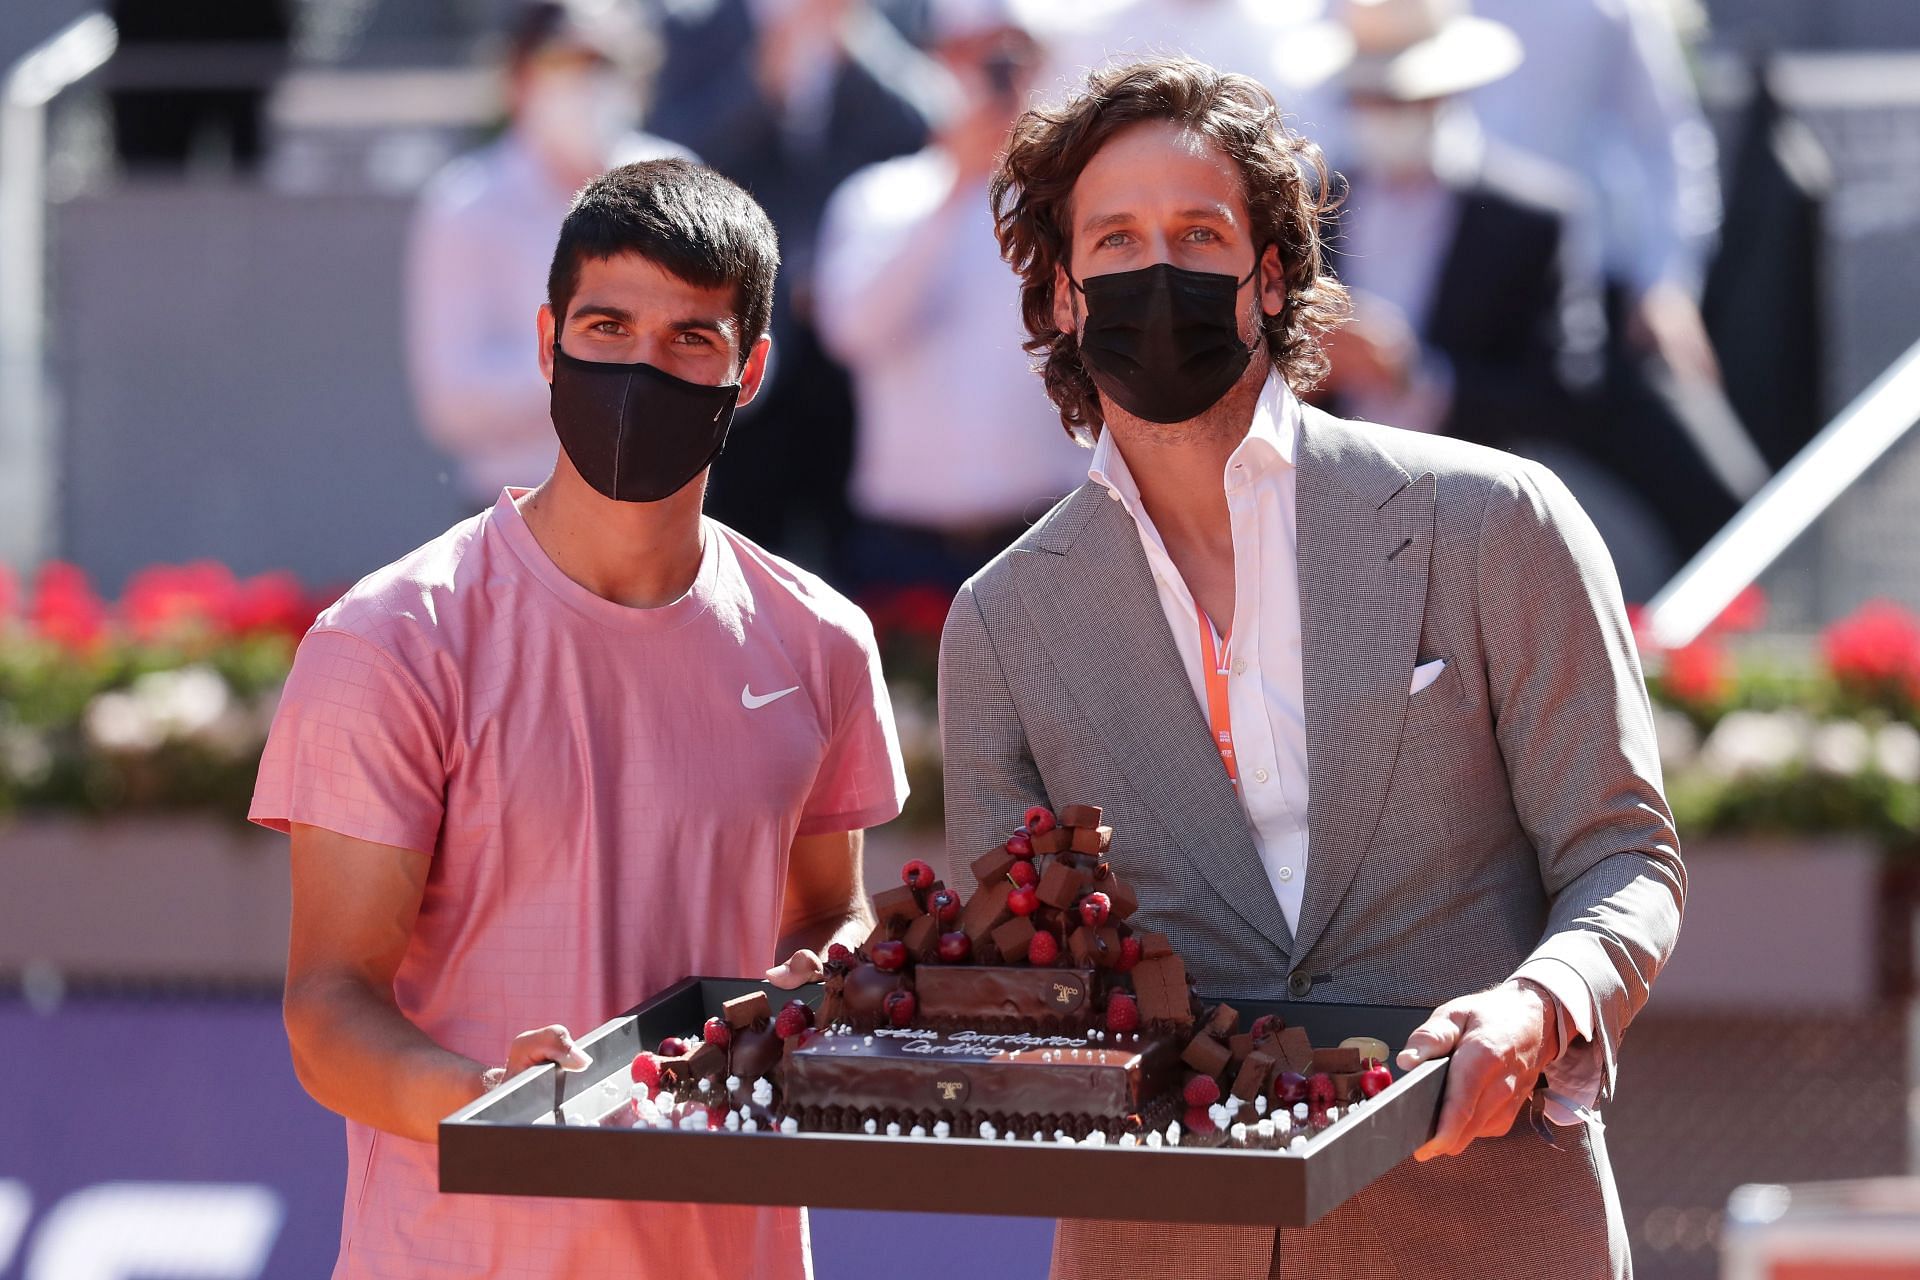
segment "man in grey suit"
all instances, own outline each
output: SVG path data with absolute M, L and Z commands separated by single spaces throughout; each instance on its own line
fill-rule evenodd
M 1186 60 L 1158 59 L 1101 73 L 1083 98 L 1018 123 L 993 194 L 1002 248 L 1017 272 L 1032 350 L 1067 429 L 1095 446 L 1089 480 L 967 584 L 954 603 L 942 643 L 940 694 L 952 882 L 1033 803 L 1098 802 L 1112 816 L 1115 861 L 1140 894 L 1142 924 L 1170 935 L 1205 995 L 1436 1006 L 1399 1061 L 1453 1056 L 1437 1135 L 1410 1161 L 1304 1231 L 1062 1221 L 1055 1276 L 1625 1276 L 1631 1266 L 1596 1109 L 1611 1092 L 1621 1037 L 1675 943 L 1685 886 L 1631 634 L 1605 548 L 1563 486 L 1536 464 L 1461 442 L 1337 420 L 1295 399 L 1325 370 L 1318 342 L 1345 311 L 1317 238 L 1328 178 L 1313 145 L 1283 127 L 1270 97 L 1254 82 Z

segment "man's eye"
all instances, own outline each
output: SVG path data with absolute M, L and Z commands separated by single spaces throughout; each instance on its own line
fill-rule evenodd
M 1119 247 L 1125 244 L 1128 238 L 1125 232 L 1114 232 L 1102 238 L 1099 243 L 1103 247 Z
M 619 325 L 615 322 L 608 320 L 604 320 L 591 325 L 591 331 L 613 335 L 618 335 L 621 331 Z
M 679 339 L 682 343 L 701 346 L 712 346 L 712 342 L 707 336 L 696 332 L 688 331 L 680 334 Z
M 1218 239 L 1218 234 L 1211 229 L 1202 227 L 1192 229 L 1188 234 L 1188 239 L 1200 242 L 1210 242 Z

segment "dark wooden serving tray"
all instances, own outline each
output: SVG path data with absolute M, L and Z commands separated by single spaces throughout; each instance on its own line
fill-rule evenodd
M 815 1133 L 688 1132 L 556 1124 L 556 1111 L 588 1103 L 609 1077 L 624 1081 L 631 1056 L 668 1035 L 694 1033 L 727 999 L 762 989 L 781 1004 L 797 995 L 817 1003 L 821 986 L 786 993 L 747 979 L 687 978 L 578 1041 L 594 1064 L 579 1074 L 534 1067 L 444 1120 L 439 1129 L 440 1190 L 451 1192 L 687 1202 L 800 1205 L 831 1208 L 1295 1226 L 1310 1225 L 1412 1153 L 1434 1130 L 1448 1065 L 1445 1059 L 1422 1063 L 1369 1103 L 1359 1116 L 1333 1126 L 1298 1153 L 1217 1149 L 1099 1147 Z M 1373 1035 L 1397 1047 L 1430 1011 L 1406 1007 L 1272 1002 L 1226 998 L 1246 1019 L 1277 1012 L 1324 1046 L 1353 1035 Z

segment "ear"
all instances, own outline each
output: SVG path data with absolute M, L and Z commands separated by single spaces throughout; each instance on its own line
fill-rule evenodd
M 771 344 L 771 335 L 762 335 L 749 351 L 740 376 L 741 392 L 735 404 L 743 407 L 754 399 L 762 385 L 770 356 Z
M 1287 290 L 1284 265 L 1278 246 L 1269 244 L 1262 254 L 1260 280 L 1260 301 L 1263 314 L 1270 316 L 1277 316 L 1285 307 Z
M 542 302 L 537 311 L 536 324 L 538 339 L 537 357 L 543 378 L 551 384 L 553 377 L 553 351 L 556 341 L 556 322 L 551 306 Z
M 1073 288 L 1064 266 L 1057 264 L 1055 268 L 1052 299 L 1052 308 L 1054 327 L 1064 333 L 1077 334 L 1079 326 L 1072 303 Z

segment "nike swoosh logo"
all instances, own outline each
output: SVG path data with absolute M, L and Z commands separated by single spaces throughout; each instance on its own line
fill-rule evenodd
M 750 685 L 743 685 L 741 696 L 741 704 L 747 709 L 751 710 L 760 708 L 798 690 L 800 686 L 795 686 L 764 695 L 756 695 L 751 692 Z

